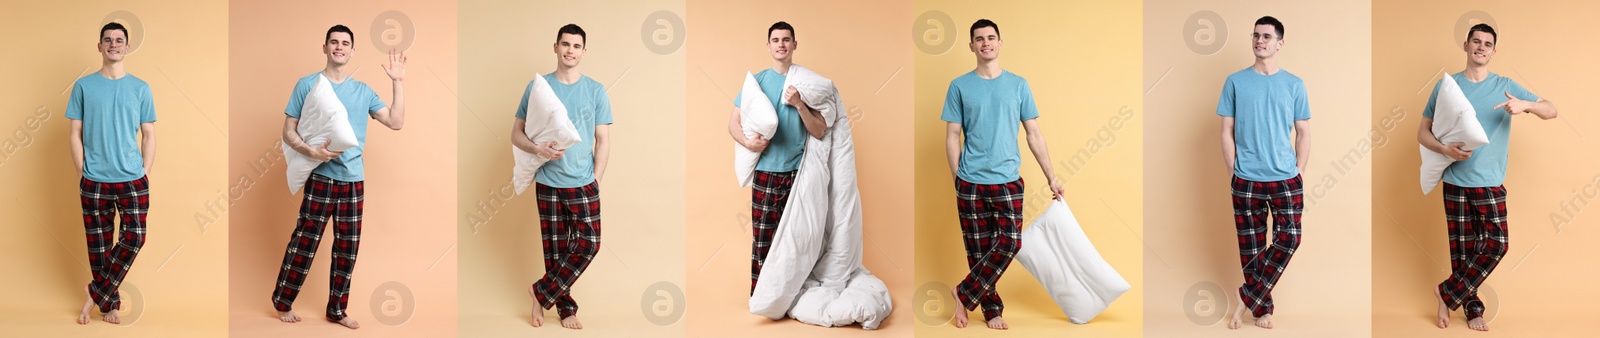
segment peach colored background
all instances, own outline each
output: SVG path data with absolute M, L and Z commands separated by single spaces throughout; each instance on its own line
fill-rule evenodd
M 1542 121 L 1532 116 L 1517 117 L 1513 123 L 1507 179 L 1511 249 L 1480 291 L 1488 306 L 1493 336 L 1583 335 L 1581 326 L 1573 323 L 1600 313 L 1589 305 L 1600 300 L 1600 293 L 1570 291 L 1590 288 L 1596 275 L 1593 269 L 1572 268 L 1600 264 L 1600 256 L 1592 249 L 1597 221 L 1585 205 L 1594 200 L 1600 161 L 1571 151 L 1600 145 L 1591 137 L 1600 121 L 1588 113 L 1598 107 L 1592 80 L 1600 71 L 1585 66 L 1600 49 L 1593 34 L 1569 34 L 1571 28 L 1588 25 L 1600 11 L 1600 5 L 1584 1 L 1559 1 L 1536 7 L 1490 2 L 1377 2 L 1373 11 L 1373 100 L 1371 107 L 1374 129 L 1389 131 L 1390 143 L 1377 149 L 1374 162 L 1373 223 L 1373 329 L 1377 336 L 1461 335 L 1478 334 L 1465 328 L 1465 317 L 1457 310 L 1448 331 L 1434 328 L 1436 304 L 1430 290 L 1448 275 L 1450 265 L 1440 189 L 1423 196 L 1418 187 L 1419 156 L 1415 136 L 1428 96 L 1441 76 L 1462 71 L 1466 62 L 1461 46 L 1467 28 L 1478 21 L 1460 20 L 1476 9 L 1492 18 L 1501 42 L 1489 70 L 1510 78 L 1557 105 L 1561 114 L 1556 120 Z
M 680 317 L 687 309 L 685 299 L 646 292 L 650 286 L 665 281 L 682 294 L 684 285 L 684 203 L 683 106 L 684 50 L 662 55 L 649 51 L 640 35 L 641 26 L 658 27 L 645 18 L 658 10 L 670 10 L 681 18 L 684 5 L 641 1 L 568 3 L 507 1 L 463 3 L 460 10 L 461 98 L 457 120 L 460 137 L 457 233 L 461 247 L 459 284 L 461 336 L 537 335 L 542 336 L 618 336 L 637 334 L 654 337 L 683 336 L 686 328 Z M 589 45 L 578 71 L 606 86 L 615 123 L 610 128 L 610 162 L 601 182 L 603 222 L 601 251 L 571 290 L 585 329 L 578 331 L 560 328 L 555 309 L 547 309 L 544 328 L 530 327 L 531 301 L 527 287 L 544 273 L 534 188 L 517 197 L 510 184 L 512 161 L 509 139 L 515 112 L 528 82 L 536 75 L 553 72 L 557 62 L 551 48 L 561 25 L 576 23 L 586 30 Z M 670 318 L 675 312 L 679 320 L 663 326 L 649 320 L 655 316 Z M 682 41 L 682 31 L 667 33 Z M 641 308 L 641 302 L 650 302 L 652 308 Z
M 912 47 L 906 23 L 911 19 L 911 1 L 831 1 L 796 3 L 769 1 L 689 1 L 688 6 L 687 133 L 686 142 L 687 184 L 688 236 L 686 256 L 689 336 L 758 335 L 762 337 L 836 335 L 910 336 L 912 332 L 911 298 L 912 284 L 912 178 L 906 164 L 911 162 Z M 787 21 L 796 28 L 795 62 L 834 80 L 851 115 L 864 217 L 864 265 L 888 285 L 896 309 L 877 331 L 864 331 L 857 327 L 826 329 L 788 320 L 775 322 L 748 312 L 750 249 L 750 189 L 736 186 L 732 171 L 731 140 L 726 131 L 733 100 L 746 72 L 756 73 L 773 65 L 764 43 L 767 28 L 776 21 Z
M 1146 334 L 1152 336 L 1362 336 L 1370 334 L 1371 224 L 1370 117 L 1365 112 L 1370 105 L 1370 3 L 1363 1 L 1332 3 L 1291 3 L 1264 1 L 1147 1 L 1144 19 L 1145 101 L 1151 114 L 1145 125 L 1146 248 L 1145 269 L 1150 281 L 1146 288 Z M 1231 210 L 1228 173 L 1220 154 L 1220 117 L 1214 115 L 1221 87 L 1227 75 L 1251 66 L 1253 59 L 1249 38 L 1255 19 L 1270 14 L 1285 23 L 1284 45 L 1278 56 L 1279 66 L 1305 80 L 1311 106 L 1311 160 L 1302 176 L 1306 185 L 1302 243 L 1274 291 L 1276 329 L 1269 331 L 1249 325 L 1235 332 L 1226 329 L 1224 320 L 1192 322 L 1184 313 L 1191 311 L 1203 317 L 1234 306 L 1242 277 Z M 1221 17 L 1227 32 L 1208 42 L 1203 33 L 1183 30 L 1192 13 L 1210 10 Z M 1185 40 L 1226 44 L 1213 55 L 1200 55 L 1189 48 Z M 1188 290 L 1202 283 L 1215 283 L 1221 294 Z
M 910 306 L 917 312 L 918 336 L 1079 336 L 1139 336 L 1142 329 L 1143 275 L 1141 258 L 1141 122 L 1143 114 L 1138 76 L 1141 58 L 1139 3 L 1035 1 L 1005 5 L 956 1 L 922 1 L 917 4 L 916 15 L 936 11 L 948 14 L 954 23 L 949 27 L 930 26 L 918 21 L 913 37 L 920 44 L 936 44 L 943 38 L 956 40 L 949 50 L 935 55 L 917 50 L 915 117 L 916 141 L 917 300 Z M 971 23 L 983 17 L 997 22 L 1003 40 L 1000 62 L 1002 68 L 1027 78 L 1040 112 L 1039 124 L 1049 146 L 1053 169 L 1065 186 L 1067 203 L 1101 255 L 1134 287 L 1087 325 L 1072 325 L 1034 277 L 1019 262 L 1013 261 L 997 288 L 1007 305 L 1003 317 L 1012 328 L 1003 332 L 985 328 L 981 311 L 969 312 L 971 327 L 957 330 L 945 319 L 958 307 L 947 291 L 968 273 L 944 142 L 947 123 L 940 119 L 951 79 L 973 70 L 977 62 L 969 47 Z M 1023 221 L 1031 223 L 1051 202 L 1048 181 L 1026 145 L 1025 132 L 1018 132 L 1018 144 L 1023 160 L 1020 171 L 1027 188 Z
M 237 28 L 229 36 L 233 112 L 228 177 L 233 219 L 239 227 L 230 240 L 230 336 L 349 335 L 393 336 L 397 334 L 447 336 L 455 333 L 456 294 L 454 218 L 455 182 L 456 99 L 452 94 L 456 76 L 456 7 L 452 1 L 330 3 L 317 1 L 291 2 L 234 1 L 230 8 L 230 24 Z M 294 309 L 306 320 L 296 324 L 280 323 L 270 303 L 270 295 L 289 236 L 294 228 L 301 196 L 288 194 L 279 141 L 285 105 L 295 80 L 325 67 L 320 45 L 325 31 L 334 24 L 345 24 L 354 31 L 356 45 L 351 64 L 354 78 L 370 85 L 386 104 L 392 103 L 391 83 L 379 65 L 388 61 L 372 36 L 375 29 L 394 29 L 374 24 L 374 18 L 388 9 L 407 14 L 415 27 L 415 39 L 409 50 L 406 79 L 407 123 L 403 131 L 392 131 L 370 120 L 365 157 L 365 204 L 362 241 L 352 286 L 348 312 L 364 326 L 355 333 L 323 320 L 332 244 L 331 225 L 324 231 L 324 240 Z M 395 327 L 380 323 L 376 317 L 388 312 L 371 303 L 375 300 L 415 311 L 409 321 Z M 376 294 L 378 285 L 392 281 L 404 284 L 413 295 L 409 300 L 394 294 Z
M 228 107 L 226 40 L 228 28 L 225 3 L 212 1 L 180 4 L 136 1 L 115 3 L 8 2 L 0 8 L 0 29 L 9 32 L 9 46 L 0 52 L 0 68 L 9 80 L 0 84 L 6 98 L 0 101 L 0 187 L 0 213 L 10 216 L 1 227 L 9 234 L 0 241 L 0 269 L 12 272 L 0 282 L 0 299 L 5 299 L 0 321 L 6 336 L 49 336 L 212 337 L 226 334 L 224 273 L 228 228 L 226 210 L 219 206 L 226 183 L 223 175 Z M 73 322 L 85 298 L 81 287 L 90 281 L 75 169 L 67 145 L 69 120 L 63 115 L 75 79 L 101 69 L 95 39 L 107 16 L 121 9 L 133 14 L 142 25 L 127 23 L 134 43 L 125 60 L 125 70 L 148 83 L 156 101 L 158 146 L 155 166 L 149 174 L 152 197 L 147 223 L 147 240 L 123 284 L 122 328 L 103 322 L 96 310 L 88 327 Z

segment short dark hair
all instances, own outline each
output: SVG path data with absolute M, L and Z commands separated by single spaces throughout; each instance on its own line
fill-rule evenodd
M 352 47 L 355 43 L 354 33 L 347 27 L 341 24 L 342 25 L 336 25 L 329 28 L 325 35 L 323 42 L 325 45 L 331 38 L 331 34 L 337 32 L 341 32 L 350 35 Z
M 971 25 L 971 27 L 969 30 L 969 35 L 973 35 L 975 38 L 975 31 L 980 28 L 989 27 L 994 28 L 997 37 L 1000 37 L 1000 31 L 997 24 L 991 20 L 985 19 L 979 19 Z
M 587 46 L 586 39 L 586 32 L 582 28 L 577 25 L 573 24 L 568 24 L 563 26 L 558 30 L 557 41 L 559 41 L 562 35 L 567 34 L 571 34 L 580 36 L 581 43 Z
M 100 30 L 97 40 L 105 37 L 105 31 L 115 30 L 119 30 L 123 32 L 126 38 L 128 36 L 128 32 L 126 28 L 121 24 L 116 22 L 111 22 L 104 25 Z
M 1271 16 L 1264 16 L 1255 21 L 1255 25 L 1269 25 L 1273 26 L 1277 35 L 1279 39 L 1283 38 L 1285 34 L 1284 26 L 1279 20 Z
M 1498 39 L 1496 31 L 1490 26 L 1484 23 L 1480 23 L 1471 27 L 1465 39 L 1470 40 L 1473 32 L 1484 32 L 1491 35 L 1491 36 L 1496 41 L 1490 41 L 1496 44 L 1498 43 Z
M 768 38 L 770 38 L 773 31 L 780 30 L 788 30 L 791 34 L 791 39 L 797 39 L 794 28 L 788 23 L 783 21 L 779 21 L 770 26 L 768 30 Z

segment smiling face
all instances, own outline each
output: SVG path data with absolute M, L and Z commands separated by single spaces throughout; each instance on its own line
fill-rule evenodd
M 327 40 L 322 47 L 324 53 L 330 63 L 341 66 L 348 63 L 353 53 L 354 46 L 352 41 L 352 37 L 349 33 L 341 32 L 334 32 L 327 35 Z
M 100 39 L 97 48 L 104 61 L 117 62 L 121 62 L 124 58 L 128 49 L 128 39 L 124 30 L 116 29 L 102 31 Z
M 554 51 L 561 66 L 569 68 L 578 66 L 586 50 L 584 42 L 584 37 L 576 34 L 560 34 L 558 41 L 554 44 Z
M 1477 31 L 1472 31 L 1468 39 L 1463 44 L 1463 49 L 1468 55 L 1468 60 L 1472 65 L 1479 66 L 1483 66 L 1487 65 L 1497 52 L 1495 37 L 1487 32 Z
M 983 27 L 972 31 L 972 38 L 969 44 L 969 48 L 976 56 L 981 61 L 991 61 L 997 59 L 1000 50 L 1003 44 L 995 27 Z
M 1273 57 L 1283 47 L 1283 41 L 1281 36 L 1277 32 L 1275 26 L 1271 25 L 1256 25 L 1251 35 L 1254 56 L 1261 59 Z
M 778 29 L 776 30 L 771 30 L 766 44 L 772 57 L 774 60 L 787 62 L 792 60 L 792 53 L 797 47 L 797 43 L 793 37 L 793 32 L 789 30 Z

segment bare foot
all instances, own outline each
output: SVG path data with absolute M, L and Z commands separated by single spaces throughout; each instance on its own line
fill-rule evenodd
M 339 324 L 353 330 L 355 329 L 359 329 L 360 327 L 359 323 L 350 316 L 346 316 L 346 317 L 336 322 Z
M 570 329 L 581 330 L 583 327 L 575 315 L 565 318 L 561 319 L 561 325 L 566 328 Z
M 120 319 L 116 309 L 112 309 L 112 310 L 103 314 L 103 321 L 114 324 L 120 324 Z
M 90 320 L 90 312 L 95 308 L 92 295 L 89 292 L 88 286 L 87 285 L 84 287 L 85 293 L 88 298 L 84 304 L 79 316 L 76 322 L 81 325 L 86 325 Z
M 1442 329 L 1448 327 L 1450 323 L 1450 310 L 1442 298 L 1437 287 L 1435 287 L 1433 291 L 1435 294 L 1438 306 L 1437 326 Z
M 954 323 L 955 328 L 965 328 L 968 324 L 969 318 L 965 307 L 960 304 L 959 296 L 957 293 L 957 289 L 952 288 L 951 292 L 954 300 L 958 303 L 958 308 L 955 310 Z
M 292 310 L 288 311 L 282 311 L 278 312 L 281 321 L 288 323 L 296 323 L 301 321 L 301 318 Z
M 534 294 L 534 290 L 531 284 L 528 291 L 533 300 L 533 304 L 532 327 L 541 327 L 544 321 L 544 316 L 543 307 L 539 303 L 536 296 Z
M 1273 326 L 1271 318 L 1271 314 L 1266 314 L 1257 318 L 1255 322 L 1256 326 L 1272 330 Z
M 987 320 L 987 326 L 992 329 L 1003 330 L 1008 330 L 1009 326 L 1005 322 L 1002 317 L 997 317 Z
M 1242 316 L 1244 316 L 1244 311 L 1246 307 L 1241 297 L 1228 323 L 1228 328 L 1235 330 L 1242 326 Z
M 1470 329 L 1480 331 L 1488 331 L 1489 329 L 1488 325 L 1485 319 L 1481 316 L 1474 319 L 1469 320 L 1468 323 Z

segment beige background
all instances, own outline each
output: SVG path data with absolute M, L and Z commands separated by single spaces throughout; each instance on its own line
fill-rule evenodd
M 689 336 L 796 336 L 839 335 L 910 336 L 913 319 L 909 302 L 912 285 L 912 180 L 906 165 L 912 161 L 911 147 L 912 47 L 906 23 L 911 19 L 910 1 L 823 1 L 797 6 L 793 3 L 773 1 L 691 1 L 687 3 L 688 18 L 687 132 L 686 143 L 687 182 L 688 237 L 685 261 L 691 310 L 688 314 Z M 826 329 L 788 320 L 775 322 L 748 312 L 750 257 L 750 190 L 735 185 L 727 123 L 732 104 L 745 72 L 756 73 L 773 65 L 764 43 L 767 28 L 776 21 L 787 21 L 796 28 L 795 62 L 832 79 L 839 88 L 851 116 L 864 218 L 864 265 L 887 284 L 894 302 L 894 313 L 874 332 L 855 327 Z
M 651 52 L 640 34 L 641 27 L 660 27 L 645 18 L 660 9 L 682 18 L 683 3 L 634 1 L 622 2 L 470 2 L 463 3 L 460 10 L 461 98 L 457 122 L 460 138 L 457 233 L 461 246 L 459 334 L 464 337 L 518 335 L 611 337 L 635 334 L 654 337 L 683 336 L 686 328 L 680 317 L 688 309 L 682 295 L 684 284 L 684 224 L 683 87 L 685 51 L 679 50 L 664 55 Z M 512 162 L 510 138 L 514 115 L 528 82 L 537 74 L 554 72 L 557 60 L 552 48 L 559 28 L 570 22 L 584 27 L 589 44 L 579 71 L 606 86 L 615 123 L 610 128 L 610 159 L 601 183 L 603 219 L 600 252 L 571 290 L 585 329 L 578 331 L 560 328 L 555 309 L 546 309 L 545 327 L 534 329 L 529 323 L 533 302 L 526 289 L 544 273 L 534 187 L 516 197 L 510 183 Z M 647 291 L 655 283 L 665 283 L 680 296 L 666 296 Z M 681 41 L 683 32 L 667 28 L 663 38 Z M 658 326 L 651 318 L 674 318 L 680 319 Z
M 398 335 L 447 336 L 456 333 L 456 268 L 454 224 L 455 179 L 456 99 L 452 94 L 456 76 L 456 5 L 450 1 L 359 3 L 234 1 L 229 8 L 231 26 L 242 28 L 229 35 L 232 111 L 228 180 L 234 223 L 240 226 L 230 239 L 230 337 L 260 336 L 265 337 L 334 335 L 393 336 Z M 373 20 L 386 10 L 397 10 L 409 17 L 415 29 L 414 42 L 409 49 L 406 79 L 407 123 L 402 131 L 392 131 L 370 120 L 364 156 L 366 184 L 362 241 L 347 313 L 363 324 L 355 333 L 323 319 L 333 243 L 330 224 L 295 308 L 305 321 L 295 324 L 280 323 L 269 299 L 290 233 L 294 228 L 302 196 L 288 194 L 279 142 L 285 104 L 296 79 L 322 70 L 326 62 L 319 46 L 328 27 L 343 23 L 354 31 L 356 44 L 350 66 L 354 78 L 370 85 L 386 104 L 392 103 L 392 84 L 379 65 L 387 62 L 386 50 L 380 50 L 373 32 L 396 28 Z M 393 327 L 378 321 L 378 316 L 400 316 L 406 308 L 414 311 L 409 320 Z M 380 290 L 381 284 L 393 281 L 408 288 L 412 297 Z
M 6 98 L 0 101 L 0 187 L 0 214 L 10 215 L 1 227 L 10 234 L 0 239 L 0 270 L 12 272 L 0 282 L 0 299 L 5 299 L 0 321 L 6 336 L 83 336 L 98 335 L 180 337 L 212 337 L 225 334 L 225 273 L 228 224 L 223 197 L 228 115 L 227 51 L 224 46 L 228 30 L 225 3 L 214 1 L 183 3 L 137 1 L 117 3 L 8 2 L 0 7 L 0 29 L 8 32 L 9 47 L 0 52 L 0 69 L 10 79 L 0 84 Z M 63 116 L 74 80 L 99 70 L 101 59 L 96 50 L 98 30 L 118 10 L 132 14 L 120 17 L 132 35 L 124 70 L 148 83 L 156 101 L 158 147 L 155 168 L 148 174 L 152 194 L 146 242 L 122 285 L 122 328 L 102 321 L 96 310 L 88 327 L 73 322 L 86 297 L 81 289 L 90 279 L 75 169 L 68 148 L 68 120 Z
M 959 1 L 919 1 L 915 15 L 942 13 L 951 17 L 950 27 L 916 21 L 912 40 L 919 45 L 937 45 L 945 39 L 954 39 L 953 46 L 939 54 L 917 49 L 915 117 L 917 256 L 917 296 L 910 307 L 917 312 L 917 336 L 1139 336 L 1142 330 L 1143 282 L 1140 241 L 1142 220 L 1140 178 L 1143 111 L 1138 77 L 1141 59 L 1139 3 L 1031 1 L 1004 5 Z M 1066 201 L 1099 253 L 1134 287 L 1087 325 L 1072 325 L 1034 277 L 1015 260 L 997 285 L 1006 306 L 1003 316 L 1012 329 L 1002 332 L 985 328 L 981 311 L 969 312 L 970 327 L 957 330 L 947 320 L 959 306 L 948 291 L 968 273 L 944 141 L 947 123 L 940 119 L 951 79 L 973 70 L 977 62 L 969 47 L 971 23 L 983 17 L 997 22 L 1002 36 L 1001 68 L 1027 78 L 1040 113 L 1038 123 L 1049 146 L 1053 169 L 1066 188 Z M 1026 186 L 1024 221 L 1031 223 L 1051 202 L 1048 181 L 1026 145 L 1025 132 L 1018 132 L 1018 145 L 1023 158 L 1020 171 Z
M 1370 117 L 1365 112 L 1370 105 L 1370 3 L 1363 1 L 1328 3 L 1265 1 L 1147 1 L 1144 22 L 1145 65 L 1144 82 L 1151 118 L 1146 120 L 1145 177 L 1146 244 L 1145 269 L 1150 281 L 1146 288 L 1146 334 L 1150 336 L 1362 336 L 1369 335 L 1371 238 Z M 1285 23 L 1284 45 L 1278 56 L 1279 66 L 1305 80 L 1311 106 L 1311 158 L 1305 173 L 1305 211 L 1302 243 L 1274 291 L 1276 329 L 1269 331 L 1252 326 L 1230 332 L 1220 313 L 1237 302 L 1237 288 L 1242 282 L 1230 199 L 1229 176 L 1220 154 L 1220 117 L 1214 115 L 1221 87 L 1227 75 L 1250 66 L 1253 61 L 1249 38 L 1255 19 L 1270 14 Z M 1226 32 L 1184 30 L 1188 19 L 1198 11 L 1213 11 L 1223 20 L 1212 27 L 1226 27 Z M 1186 39 L 1203 46 L 1224 43 L 1214 55 L 1202 55 L 1190 49 Z M 1217 286 L 1211 291 L 1190 290 L 1205 283 Z M 1192 321 L 1185 313 L 1194 313 L 1200 320 Z
M 1418 187 L 1419 156 L 1415 136 L 1425 103 L 1440 77 L 1465 69 L 1465 54 L 1460 47 L 1468 27 L 1489 17 L 1499 36 L 1498 53 L 1489 65 L 1490 71 L 1509 78 L 1558 106 L 1561 114 L 1556 120 L 1543 121 L 1531 116 L 1517 117 L 1513 123 L 1507 174 L 1510 250 L 1479 292 L 1489 307 L 1490 336 L 1572 336 L 1588 334 L 1577 322 L 1600 314 L 1591 304 L 1600 300 L 1600 293 L 1570 291 L 1591 288 L 1596 274 L 1591 267 L 1600 262 L 1600 256 L 1593 249 L 1596 219 L 1587 211 L 1600 183 L 1600 162 L 1593 156 L 1575 155 L 1595 146 L 1596 119 L 1589 113 L 1598 107 L 1592 80 L 1600 71 L 1585 66 L 1600 49 L 1593 34 L 1569 34 L 1571 28 L 1589 25 L 1600 11 L 1600 5 L 1584 1 L 1556 1 L 1537 6 L 1482 2 L 1417 1 L 1376 3 L 1373 12 L 1373 100 L 1371 107 L 1374 128 L 1393 136 L 1375 152 L 1373 195 L 1373 329 L 1377 336 L 1459 335 L 1478 334 L 1465 328 L 1465 316 L 1457 310 L 1448 331 L 1434 328 L 1436 302 L 1429 291 L 1449 274 L 1449 255 L 1440 189 L 1423 196 Z

